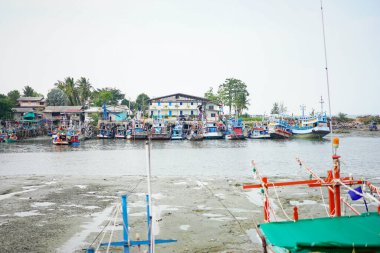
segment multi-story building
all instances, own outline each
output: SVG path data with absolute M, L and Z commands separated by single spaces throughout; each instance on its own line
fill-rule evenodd
M 42 108 L 46 107 L 47 103 L 46 104 L 46 99 L 45 99 L 42 97 L 21 97 L 18 99 L 17 100 L 19 104 L 19 107 L 26 108 Z
M 179 93 L 169 95 L 150 99 L 149 102 L 149 115 L 152 117 L 157 117 L 161 116 L 166 117 L 190 116 L 197 117 L 202 111 L 207 120 L 217 120 L 221 111 L 221 105 L 215 104 L 204 98 L 185 94 Z
M 14 108 L 12 108 L 14 120 L 21 120 L 25 118 L 32 119 L 41 117 L 42 112 L 46 106 L 46 101 L 47 100 L 42 97 L 19 97 L 21 98 L 17 99 L 18 103 L 18 107 Z

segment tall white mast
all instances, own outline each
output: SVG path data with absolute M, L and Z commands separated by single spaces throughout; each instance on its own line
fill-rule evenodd
M 330 123 L 331 145 L 332 151 L 334 154 L 333 143 L 333 139 L 332 120 L 331 105 L 330 92 L 329 79 L 327 59 L 327 49 L 326 45 L 325 26 L 323 9 L 323 5 L 322 0 L 320 0 L 321 10 L 322 27 L 323 37 L 324 48 L 325 64 L 326 81 L 328 94 L 329 115 L 330 119 Z

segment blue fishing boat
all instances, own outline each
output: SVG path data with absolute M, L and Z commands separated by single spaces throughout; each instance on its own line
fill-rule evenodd
M 262 126 L 258 127 L 254 127 L 251 131 L 249 135 L 249 138 L 252 139 L 267 139 L 271 138 L 269 131 L 267 126 Z
M 321 138 L 330 133 L 330 129 L 328 125 L 327 118 L 326 114 L 317 114 L 319 115 L 311 116 L 303 116 L 298 118 L 298 123 L 290 128 L 292 129 L 293 137 L 300 138 Z
M 246 138 L 244 134 L 244 127 L 243 123 L 241 119 L 230 119 L 228 122 L 227 127 L 227 131 L 225 136 L 226 140 L 242 140 L 246 139 Z
M 177 123 L 174 127 L 172 131 L 171 139 L 174 140 L 182 140 L 184 139 L 183 126 L 182 124 Z
M 148 134 L 143 124 L 139 122 L 136 122 L 131 130 L 131 132 L 130 139 L 137 140 L 144 140 L 148 138 Z
M 293 135 L 292 131 L 292 127 L 288 124 L 288 122 L 283 120 L 279 120 L 273 125 L 269 128 L 269 133 L 271 138 L 276 139 L 284 139 L 289 138 Z
M 224 138 L 224 134 L 222 131 L 222 126 L 217 124 L 218 123 L 215 122 L 211 123 L 206 123 L 205 128 L 204 126 L 204 131 L 203 135 L 205 139 L 222 139 Z
M 167 124 L 163 120 L 159 119 L 160 120 L 155 120 L 151 129 L 150 128 L 150 133 L 149 138 L 152 140 L 169 140 L 171 137 L 171 133 L 169 128 Z

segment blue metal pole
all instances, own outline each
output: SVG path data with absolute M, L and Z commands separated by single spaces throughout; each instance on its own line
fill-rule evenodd
M 148 243 L 149 248 L 148 252 L 151 252 L 150 248 L 151 246 L 151 230 L 150 226 L 151 226 L 150 213 L 149 200 L 149 196 L 147 193 L 146 197 L 147 207 L 146 206 L 147 214 L 147 220 L 148 234 L 148 238 L 147 238 L 149 243 L 149 245 Z
M 87 253 L 94 253 L 94 251 L 95 253 L 94 248 L 88 248 L 86 252 Z
M 121 196 L 122 200 L 122 207 L 123 225 L 123 230 L 124 248 L 124 253 L 130 253 L 129 249 L 128 226 L 128 222 L 127 205 L 127 196 L 125 195 L 123 195 Z

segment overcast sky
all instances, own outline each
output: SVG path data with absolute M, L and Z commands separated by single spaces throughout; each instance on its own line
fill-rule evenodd
M 321 95 L 327 100 L 327 92 L 324 69 L 323 42 L 319 0 L 190 0 L 186 1 L 162 0 L 131 1 L 67 0 L 63 1 L 43 0 L 0 0 L 0 94 L 29 85 L 45 95 L 55 82 L 69 76 L 76 78 L 83 76 L 89 78 L 94 87 L 117 87 L 133 99 L 142 91 L 153 97 L 179 92 L 201 96 L 210 86 L 215 89 L 227 78 L 232 77 L 240 79 L 248 85 L 251 105 L 249 111 L 253 113 L 268 113 L 275 101 L 284 102 L 290 112 L 299 113 L 299 105 L 305 104 L 308 110 L 321 108 L 318 102 Z M 344 112 L 350 114 L 380 114 L 380 0 L 324 0 L 332 105 L 333 113 Z

